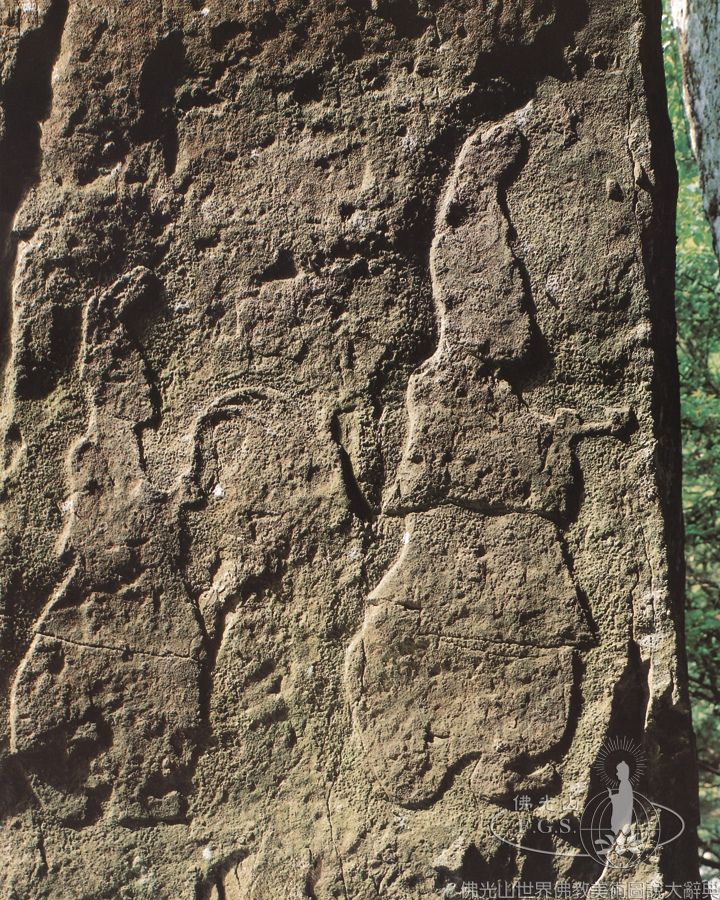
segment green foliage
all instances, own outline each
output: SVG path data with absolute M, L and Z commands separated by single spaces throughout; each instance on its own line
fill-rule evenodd
M 720 871 L 720 282 L 710 227 L 704 214 L 697 166 L 690 146 L 688 125 L 683 107 L 681 65 L 676 36 L 668 13 L 663 16 L 664 57 L 669 109 L 674 132 L 679 184 L 677 215 L 677 253 L 676 298 L 683 434 L 683 499 L 686 531 L 687 599 L 686 624 L 694 726 L 696 731 L 700 769 L 701 851 L 707 873 Z

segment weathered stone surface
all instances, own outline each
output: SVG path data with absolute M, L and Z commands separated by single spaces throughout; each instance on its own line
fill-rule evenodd
M 545 856 L 513 849 L 493 835 L 489 822 L 519 794 L 552 797 L 555 818 L 577 817 L 599 787 L 592 768 L 606 738 L 624 735 L 642 745 L 649 764 L 644 792 L 687 818 L 687 833 L 636 867 L 644 883 L 693 877 L 693 775 L 683 662 L 677 427 L 672 290 L 674 174 L 662 89 L 657 10 L 623 2 L 430 0 L 81 2 L 73 0 L 3 2 L 0 216 L 3 306 L 1 708 L 2 896 L 20 898 L 423 898 L 452 893 L 465 880 L 617 877 L 549 836 Z

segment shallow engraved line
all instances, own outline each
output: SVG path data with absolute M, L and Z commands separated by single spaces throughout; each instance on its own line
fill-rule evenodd
M 85 642 L 59 636 L 53 633 L 35 630 L 35 635 L 37 636 L 55 640 L 59 642 L 88 649 L 121 654 L 129 653 L 135 655 L 152 657 L 162 659 L 174 658 L 193 662 L 199 664 L 199 660 L 192 656 L 176 653 L 172 651 L 158 652 L 136 649 L 130 646 L 115 646 L 98 643 Z
M 349 897 L 342 858 L 339 851 L 335 837 L 334 829 L 331 810 L 330 801 L 334 784 L 334 782 L 331 786 L 325 799 L 331 842 L 339 865 L 341 882 L 343 886 L 343 890 L 346 900 L 349 900 Z
M 19 683 L 30 660 L 34 653 L 35 645 L 34 636 L 30 641 L 25 653 L 17 668 L 10 691 L 8 715 L 9 719 L 10 745 L 11 752 L 16 752 L 16 735 L 15 724 L 17 712 L 17 692 Z M 37 626 L 41 626 L 54 605 L 66 590 L 74 577 L 78 567 L 77 559 L 70 568 L 58 587 L 51 595 L 37 620 Z M 35 629 L 28 633 L 34 634 Z
M 417 633 L 427 636 L 436 637 L 441 640 L 460 645 L 480 651 L 486 649 L 494 652 L 498 649 L 506 649 L 510 652 L 517 652 L 517 648 L 529 648 L 547 651 L 566 649 L 574 645 L 562 644 L 548 644 L 529 641 L 524 641 L 508 639 L 496 639 L 487 637 L 479 638 L 465 638 L 444 632 L 421 629 Z

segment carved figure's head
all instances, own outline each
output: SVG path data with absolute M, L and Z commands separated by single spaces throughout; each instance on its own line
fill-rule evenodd
M 440 348 L 453 356 L 470 354 L 497 368 L 525 361 L 533 349 L 533 323 L 523 268 L 512 249 L 515 234 L 507 199 L 507 190 L 522 163 L 525 150 L 522 134 L 509 124 L 472 134 L 463 146 L 439 208 L 435 236 L 431 248 L 430 261 L 434 295 L 439 309 L 441 340 Z

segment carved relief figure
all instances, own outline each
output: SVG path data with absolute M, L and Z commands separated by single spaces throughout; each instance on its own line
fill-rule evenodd
M 228 617 L 244 600 L 254 608 L 246 613 L 249 635 L 270 627 L 263 600 L 247 598 L 276 588 L 276 577 L 291 557 L 313 543 L 306 535 L 321 504 L 327 506 L 323 519 L 329 523 L 340 480 L 336 450 L 330 441 L 314 446 L 315 405 L 268 388 L 242 387 L 210 401 L 197 418 L 190 437 L 191 463 L 169 491 L 158 490 L 146 472 L 142 433 L 160 418 L 159 396 L 131 322 L 151 312 L 157 289 L 150 271 L 137 268 L 87 305 L 84 333 L 83 376 L 89 408 L 89 428 L 71 451 L 66 524 L 59 549 L 69 571 L 35 624 L 33 641 L 14 678 L 11 715 L 12 749 L 23 760 L 38 794 L 50 790 L 73 826 L 85 826 L 108 812 L 120 822 L 135 824 L 182 820 L 198 753 L 208 744 L 214 668 L 224 639 Z M 249 676 L 245 686 L 240 673 L 237 687 L 250 720 L 259 699 Z M 252 741 L 264 732 L 258 727 L 238 744 L 256 753 Z M 256 652 L 280 657 L 279 648 L 267 642 Z M 63 783 L 53 784 L 48 772 L 65 772 Z M 289 427 L 280 434 L 271 424 L 279 419 Z
M 83 377 L 90 414 L 88 429 L 69 457 L 71 494 L 66 504 L 67 521 L 59 549 L 68 562 L 69 572 L 34 626 L 35 637 L 14 679 L 11 715 L 12 750 L 25 761 L 38 791 L 52 790 L 45 771 L 64 772 L 65 783 L 57 784 L 68 821 L 81 826 L 99 817 L 102 804 L 111 798 L 112 814 L 121 821 L 176 820 L 183 816 L 182 789 L 190 767 L 200 721 L 199 676 L 203 635 L 177 566 L 178 540 L 171 498 L 151 485 L 143 466 L 142 431 L 159 414 L 150 372 L 129 323 L 150 310 L 158 291 L 149 270 L 136 269 L 87 305 L 84 335 Z
M 573 655 L 593 642 L 593 627 L 575 582 L 561 533 L 570 514 L 576 479 L 573 446 L 582 436 L 617 433 L 628 422 L 625 412 L 609 412 L 607 421 L 587 423 L 574 411 L 561 409 L 549 418 L 531 410 L 517 385 L 542 363 L 542 339 L 534 319 L 526 274 L 516 254 L 506 190 L 522 165 L 525 150 L 523 136 L 510 118 L 498 126 L 471 135 L 459 155 L 438 212 L 429 262 L 439 323 L 437 351 L 413 374 L 407 391 L 408 442 L 383 511 L 388 515 L 405 517 L 406 529 L 400 556 L 369 597 L 365 619 L 348 652 L 346 681 L 354 720 L 375 775 L 390 798 L 411 807 L 433 801 L 459 766 L 476 759 L 472 782 L 477 794 L 502 797 L 535 760 L 563 743 L 576 684 Z

